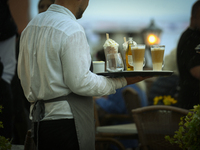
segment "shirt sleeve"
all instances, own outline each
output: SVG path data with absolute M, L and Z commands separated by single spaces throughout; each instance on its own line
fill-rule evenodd
M 63 41 L 62 45 L 63 45 L 61 53 L 61 61 L 63 68 L 63 73 L 64 81 L 67 87 L 73 92 L 80 95 L 85 96 L 97 96 L 108 95 L 112 94 L 116 92 L 116 89 L 126 86 L 127 82 L 126 82 L 125 78 L 108 78 L 94 74 L 89 69 L 91 64 L 91 60 L 90 49 L 84 32 L 80 31 L 78 31 L 67 37 Z

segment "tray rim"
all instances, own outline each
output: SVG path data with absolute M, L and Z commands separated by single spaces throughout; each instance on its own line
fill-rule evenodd
M 157 71 L 149 70 L 145 70 L 141 71 L 130 71 L 114 72 L 101 72 L 96 74 L 99 75 L 110 77 L 127 77 L 142 76 L 155 76 L 153 77 L 158 76 L 170 76 L 175 72 L 168 70 Z

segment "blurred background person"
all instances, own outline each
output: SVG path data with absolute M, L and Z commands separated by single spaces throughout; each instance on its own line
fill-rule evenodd
M 1 81 L 1 77 L 3 72 L 3 64 L 0 59 L 0 79 Z
M 126 105 L 124 99 L 122 95 L 122 92 L 124 89 L 129 87 L 133 89 L 137 92 L 139 97 L 141 101 L 141 105 L 142 107 L 147 106 L 147 98 L 145 93 L 140 87 L 137 83 L 135 84 L 128 85 L 122 88 L 118 89 L 117 89 L 115 94 L 112 94 L 107 96 L 96 98 L 95 101 L 97 105 L 99 117 L 101 123 L 102 123 L 101 121 L 104 117 L 105 114 L 125 114 L 129 113 L 127 111 Z M 105 124 L 103 125 L 107 125 L 109 124 Z
M 147 106 L 147 98 L 145 92 L 140 88 L 139 84 L 135 83 L 137 84 L 132 84 L 116 90 L 116 93 L 104 97 L 100 97 L 95 99 L 96 105 L 96 107 L 98 114 L 100 125 L 112 125 L 121 124 L 130 123 L 130 121 L 121 120 L 116 118 L 111 120 L 105 119 L 105 115 L 110 114 L 120 114 L 118 115 L 124 114 L 128 114 L 128 110 L 127 110 L 125 101 L 122 94 L 123 90 L 127 88 L 131 88 L 135 90 L 137 93 L 139 97 L 141 104 L 142 107 Z M 130 139 L 131 140 L 120 140 L 125 147 L 126 148 L 134 148 L 138 147 L 138 140 L 134 140 Z M 132 99 L 133 101 L 135 100 L 133 99 Z
M 11 139 L 13 136 L 13 95 L 11 86 L 11 82 L 15 73 L 16 66 L 16 62 L 15 51 L 16 41 L 17 27 L 13 18 L 11 14 L 10 9 L 8 4 L 8 0 L 1 0 L 0 3 L 0 60 L 2 64 L 2 74 L 0 77 L 0 103 L 3 107 L 2 113 L 0 115 L 0 121 L 2 121 L 4 126 L 4 128 L 0 128 L 0 135 Z
M 180 77 L 180 83 L 179 81 L 180 86 L 180 90 L 178 98 L 179 107 L 185 108 L 188 109 L 192 109 L 194 105 L 195 105 L 199 104 L 200 100 L 200 90 L 199 86 L 200 82 L 200 54 L 195 51 L 195 49 L 200 43 L 200 0 L 197 0 L 192 7 L 190 23 L 190 25 L 182 34 L 178 43 L 177 52 L 177 61 L 178 69 Z
M 49 8 L 49 6 L 55 2 L 55 0 L 40 0 L 38 4 L 38 12 L 41 13 L 45 11 Z
M 31 128 L 31 122 L 29 118 L 30 104 L 27 100 L 24 94 L 21 86 L 20 81 L 17 74 L 17 69 L 11 83 L 14 101 L 13 103 L 15 107 L 14 108 L 14 112 L 13 117 L 14 121 L 13 126 L 14 124 L 13 130 L 13 134 L 14 134 L 12 143 L 14 144 L 23 145 L 24 143 L 27 131 L 28 130 Z M 52 0 L 40 0 L 38 3 L 38 13 L 46 11 L 50 5 L 54 3 L 54 1 Z M 20 45 L 19 41 L 20 39 L 20 35 L 18 34 L 16 41 L 16 60 L 18 59 L 19 49 L 19 45 Z
M 136 84 L 128 85 L 122 88 L 118 89 L 117 89 L 115 94 L 107 95 L 109 96 L 100 97 L 95 100 L 98 109 L 96 110 L 101 110 L 102 112 L 99 112 L 99 114 L 105 114 L 103 112 L 113 114 L 127 114 L 126 106 L 124 102 L 123 95 L 122 97 L 122 92 L 125 88 L 130 87 L 134 89 L 138 94 L 140 98 L 142 107 L 143 106 L 147 106 L 147 99 L 145 91 L 145 85 L 143 81 L 137 83 Z M 97 52 L 96 57 L 98 61 L 105 61 L 105 54 L 103 49 L 98 51 Z M 103 115 L 99 115 L 101 121 L 101 117 L 103 117 Z
M 131 88 L 135 90 L 137 93 L 141 101 L 141 105 L 142 107 L 147 106 L 147 97 L 145 91 L 145 83 L 142 81 L 135 84 L 128 85 L 122 88 L 116 90 L 116 92 L 117 93 L 106 96 L 95 98 L 96 107 L 98 114 L 99 120 L 101 125 L 107 125 L 120 124 L 129 123 L 131 122 L 124 121 L 120 121 L 115 119 L 114 122 L 112 118 L 112 120 L 105 120 L 105 115 L 110 114 L 128 114 L 128 112 L 126 106 L 125 101 L 122 94 L 123 90 L 127 88 Z M 136 148 L 138 145 L 138 141 L 136 140 L 121 140 L 121 141 L 127 149 L 128 148 Z M 96 57 L 98 61 L 105 61 L 105 54 L 103 49 L 98 51 L 97 52 Z

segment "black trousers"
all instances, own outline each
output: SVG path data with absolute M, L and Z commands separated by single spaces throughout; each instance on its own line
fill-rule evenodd
M 36 144 L 36 146 L 38 141 L 38 150 L 79 150 L 78 140 L 77 137 L 74 119 L 62 119 L 60 120 L 55 120 L 45 121 L 41 121 L 39 125 L 39 133 L 38 140 L 37 139 L 37 123 L 34 124 L 35 132 L 34 130 L 35 138 L 34 136 L 34 141 Z

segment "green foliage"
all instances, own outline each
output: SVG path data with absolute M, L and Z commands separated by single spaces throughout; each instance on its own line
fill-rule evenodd
M 12 146 L 11 141 L 10 140 L 5 138 L 6 137 L 0 136 L 0 150 L 10 150 Z M 3 124 L 0 120 L 0 128 L 3 128 Z M 0 114 L 2 111 L 3 107 L 0 105 Z
M 3 128 L 3 124 L 1 120 L 0 123 L 0 128 Z M 2 108 L 3 108 L 0 104 L 0 114 L 2 112 Z
M 193 112 L 190 112 L 184 117 L 179 118 L 181 119 L 181 120 L 179 124 L 179 128 L 175 133 L 173 137 L 165 136 L 165 139 L 169 141 L 172 144 L 178 144 L 180 148 L 184 149 L 182 150 L 188 150 L 186 149 L 193 150 L 200 150 L 200 105 L 196 105 L 195 104 L 194 109 L 190 110 Z
M 6 137 L 0 136 L 0 150 L 10 150 L 12 146 L 11 144 L 11 140 L 10 142 L 9 139 L 4 138 Z

